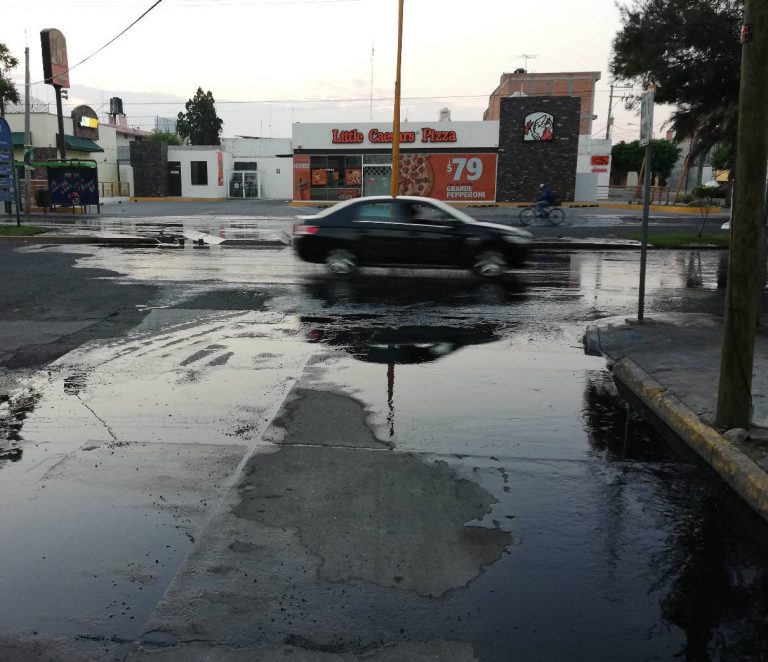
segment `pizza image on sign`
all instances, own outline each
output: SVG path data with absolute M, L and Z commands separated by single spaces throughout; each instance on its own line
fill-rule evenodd
M 526 116 L 524 124 L 524 141 L 549 141 L 553 139 L 554 129 L 554 116 L 545 112 L 535 112 Z
M 434 182 L 434 173 L 428 157 L 422 154 L 410 154 L 400 157 L 399 170 L 399 183 L 398 187 L 400 195 L 405 195 L 422 196 L 427 197 L 431 194 Z

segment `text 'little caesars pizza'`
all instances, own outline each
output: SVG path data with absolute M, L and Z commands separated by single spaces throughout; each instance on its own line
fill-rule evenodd
M 428 157 L 420 154 L 403 155 L 400 159 L 399 188 L 400 195 L 428 196 L 432 190 L 434 182 L 434 174 L 431 166 Z

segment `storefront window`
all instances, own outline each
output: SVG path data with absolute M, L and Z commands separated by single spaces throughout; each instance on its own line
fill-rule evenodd
M 312 155 L 310 161 L 310 174 L 311 200 L 343 200 L 362 196 L 362 157 L 358 155 Z

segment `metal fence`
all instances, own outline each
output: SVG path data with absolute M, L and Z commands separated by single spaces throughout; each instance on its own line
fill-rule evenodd
M 643 202 L 644 196 L 643 186 L 642 184 L 630 186 L 597 186 L 597 199 L 632 202 Z M 669 186 L 651 186 L 649 204 L 669 204 L 674 201 L 674 195 Z
M 120 197 L 126 197 L 130 195 L 130 187 L 129 182 L 99 182 L 99 198 Z

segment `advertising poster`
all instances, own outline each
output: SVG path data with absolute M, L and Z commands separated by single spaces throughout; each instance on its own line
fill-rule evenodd
M 404 195 L 411 195 L 431 197 L 450 202 L 495 202 L 497 155 L 488 153 L 472 154 L 445 154 L 441 153 L 425 154 L 404 154 L 400 158 L 400 173 L 399 194 Z
M 294 155 L 293 162 L 293 199 L 298 201 L 305 200 L 310 200 L 310 155 Z
M 72 167 L 70 168 L 48 168 L 48 182 L 52 203 L 59 205 L 98 205 L 98 181 L 96 168 L 80 167 Z
M 311 184 L 314 186 L 326 186 L 328 181 L 327 176 L 327 171 L 324 169 L 311 169 Z
M 12 134 L 6 119 L 0 118 L 0 202 L 11 202 L 15 200 L 15 191 L 13 173 Z
M 348 168 L 345 172 L 345 182 L 346 186 L 351 187 L 358 187 L 362 186 L 362 168 Z
M 217 180 L 218 186 L 224 186 L 224 175 L 223 156 L 223 152 L 217 152 Z

